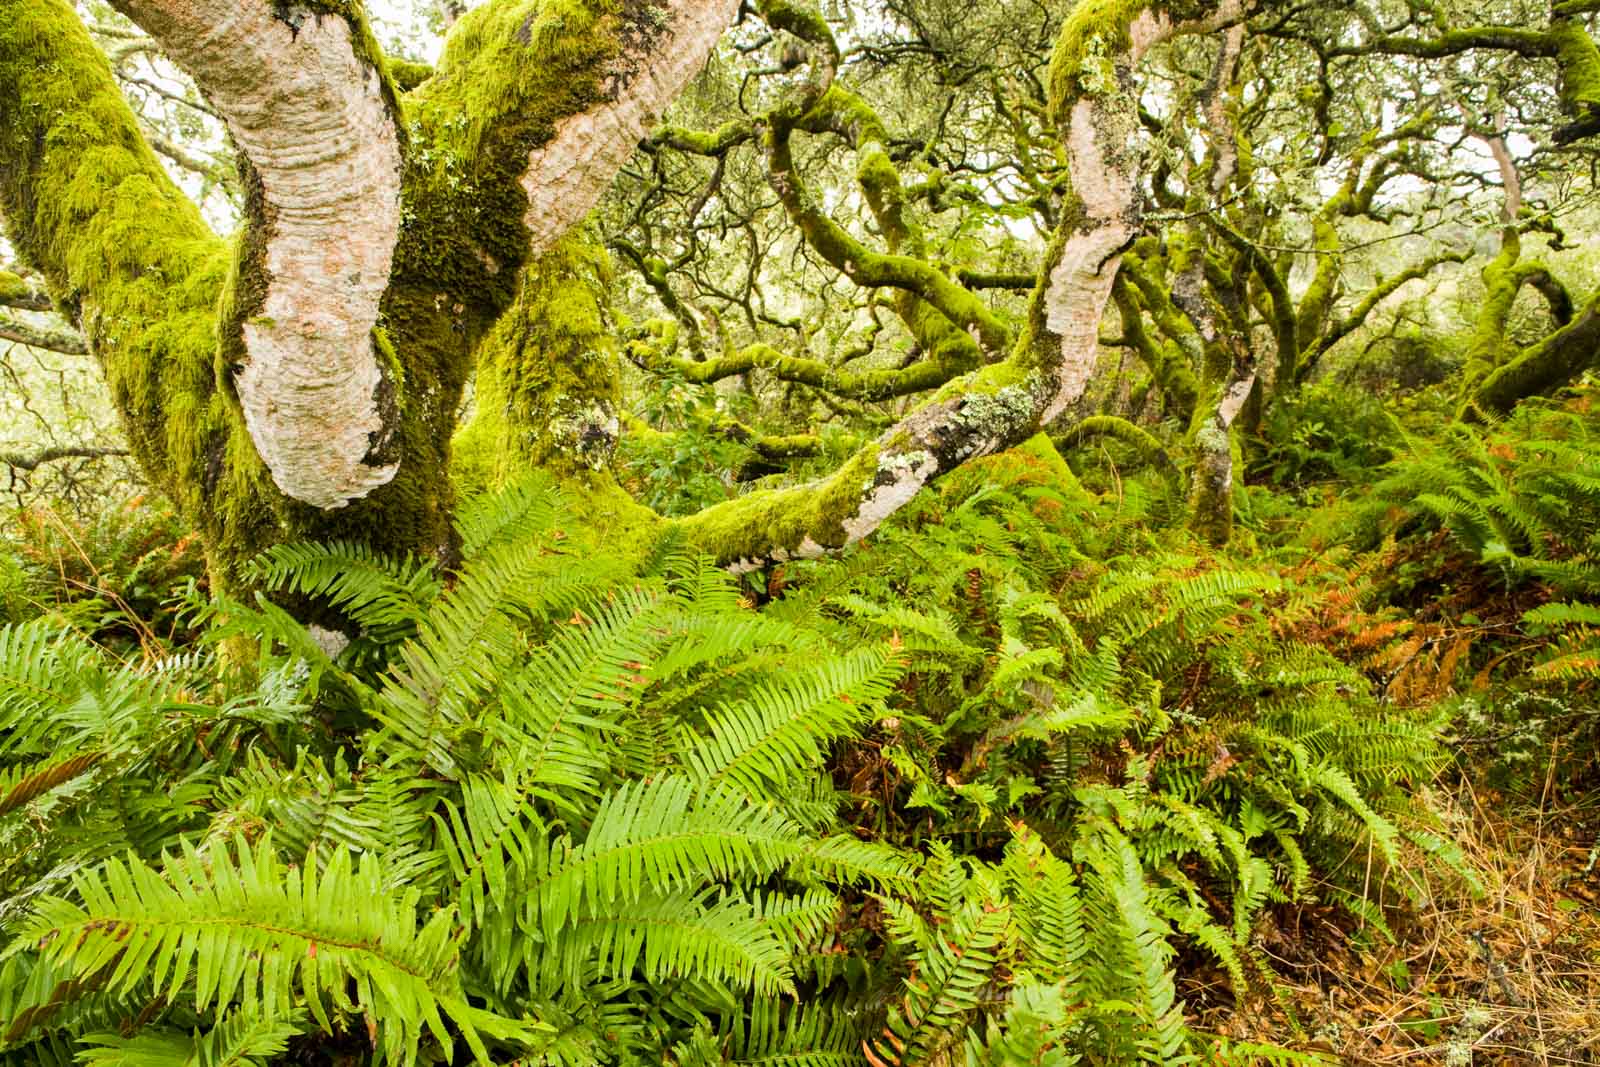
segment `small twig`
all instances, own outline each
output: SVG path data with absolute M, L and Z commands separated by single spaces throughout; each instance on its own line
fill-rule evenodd
M 14 470 L 33 471 L 45 463 L 74 458 L 95 459 L 113 457 L 124 457 L 129 455 L 127 449 L 84 446 L 61 446 L 48 448 L 33 454 L 8 454 L 0 453 L 0 463 Z

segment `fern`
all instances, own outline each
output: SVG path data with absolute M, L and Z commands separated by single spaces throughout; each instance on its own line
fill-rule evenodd
M 260 1067 L 268 1067 L 274 1058 L 286 1050 L 289 1039 L 302 1031 L 303 1016 L 297 1013 L 284 1016 L 236 1012 L 205 1033 L 142 1032 L 131 1037 L 113 1033 L 88 1034 L 82 1039 L 90 1046 L 80 1057 L 81 1062 L 91 1067 Z
M 848 656 L 786 675 L 780 683 L 765 685 L 737 704 L 725 704 L 709 715 L 705 735 L 691 728 L 683 737 L 684 761 L 694 778 L 706 788 L 736 787 L 754 801 L 774 797 L 794 776 L 812 773 L 822 762 L 822 746 L 851 732 L 874 715 L 900 672 L 889 650 L 868 648 Z
M 449 1047 L 443 1018 L 448 1017 L 483 1063 L 488 1055 L 479 1033 L 510 1040 L 526 1037 L 527 1025 L 472 1008 L 451 976 L 456 951 L 451 935 L 453 916 L 445 911 L 419 927 L 413 893 L 397 897 L 387 890 L 381 866 L 369 856 L 354 864 L 349 851 L 336 851 L 319 873 L 311 863 L 298 872 L 280 865 L 268 840 L 253 847 L 241 839 L 203 854 L 190 847 L 164 861 L 159 871 L 132 859 L 76 875 L 73 888 L 82 905 L 57 896 L 41 899 L 16 944 L 36 944 L 43 959 L 73 978 L 125 994 L 144 984 L 168 1000 L 189 995 L 199 1011 L 242 998 L 285 1013 L 298 1002 L 325 1031 L 333 1025 L 329 1017 L 367 1011 L 380 1021 L 384 1053 L 392 1059 L 412 1063 L 425 1033 Z
M 646 892 L 669 892 L 696 884 L 702 879 L 766 873 L 800 854 L 800 830 L 780 816 L 746 804 L 733 795 L 717 791 L 701 793 L 690 780 L 665 775 L 650 783 L 626 783 L 603 801 L 583 842 L 575 846 L 560 841 L 537 859 L 528 887 L 527 921 L 553 939 L 565 925 L 601 907 L 640 900 Z

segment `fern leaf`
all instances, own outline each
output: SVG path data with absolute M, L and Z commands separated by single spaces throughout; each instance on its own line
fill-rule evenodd
M 331 1027 L 329 1011 L 368 1011 L 379 1021 L 385 1055 L 412 1064 L 424 1033 L 451 1048 L 443 1017 L 451 1019 L 480 1062 L 488 1059 L 479 1032 L 508 1040 L 526 1037 L 526 1025 L 471 1007 L 461 992 L 454 968 L 453 915 L 443 910 L 419 929 L 413 893 L 396 898 L 387 888 L 379 864 L 369 855 L 353 866 L 349 851 L 337 851 L 320 872 L 309 862 L 299 871 L 281 866 L 268 838 L 253 848 L 242 839 L 203 854 L 188 846 L 156 870 L 131 857 L 76 876 L 74 883 L 82 905 L 56 896 L 40 901 L 16 944 L 34 944 L 51 964 L 80 979 L 94 978 L 113 991 L 128 991 L 145 982 L 171 1000 L 191 989 L 197 1011 L 233 1001 L 284 1014 L 293 1000 L 304 1004 L 321 1028 Z
M 646 893 L 668 893 L 702 885 L 706 880 L 766 874 L 803 851 L 798 828 L 776 813 L 757 808 L 726 792 L 702 793 L 687 779 L 663 775 L 652 782 L 627 782 L 604 799 L 582 844 L 574 848 L 558 841 L 528 886 L 529 921 L 553 940 L 566 925 L 620 901 L 624 904 L 642 899 Z

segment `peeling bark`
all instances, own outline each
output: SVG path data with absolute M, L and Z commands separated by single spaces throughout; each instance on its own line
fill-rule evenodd
M 1070 107 L 1065 138 L 1077 209 L 1047 273 L 1048 281 L 1042 296 L 1043 326 L 1056 344 L 1053 390 L 1041 416 L 1049 424 L 1082 399 L 1099 356 L 1099 327 L 1116 278 L 1122 254 L 1139 231 L 1140 203 L 1137 186 L 1141 160 L 1132 139 L 1137 125 L 1136 104 L 1131 97 L 1131 71 L 1145 53 L 1172 33 L 1173 25 L 1165 13 L 1144 9 L 1128 25 L 1129 52 L 1117 60 L 1114 86 L 1103 86 L 1098 92 L 1081 92 Z
M 701 69 L 720 35 L 738 9 L 737 0 L 669 0 L 649 17 L 662 19 L 662 29 L 655 33 L 645 28 L 626 41 L 606 76 L 607 100 L 558 122 L 554 138 L 531 152 L 522 182 L 528 196 L 527 224 L 535 255 L 545 250 L 587 214 L 666 107 Z
M 401 157 L 399 132 L 375 57 L 364 53 L 345 17 L 259 0 L 120 0 L 118 6 L 157 39 L 170 56 L 190 73 L 224 120 L 261 186 L 245 247 L 259 241 L 265 252 L 241 271 L 262 271 L 260 294 L 242 285 L 237 313 L 242 340 L 234 382 L 249 434 L 279 489 L 289 497 L 320 508 L 339 508 L 394 478 L 398 465 L 388 448 L 395 423 L 392 389 L 373 336 L 400 226 Z

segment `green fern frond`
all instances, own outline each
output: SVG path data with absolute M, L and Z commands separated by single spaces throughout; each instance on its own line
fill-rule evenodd
M 735 704 L 724 704 L 709 716 L 705 734 L 690 730 L 684 738 L 682 760 L 695 779 L 705 788 L 735 787 L 755 801 L 770 800 L 794 777 L 814 773 L 822 761 L 823 745 L 847 735 L 872 717 L 901 673 L 897 659 L 888 648 L 866 648 L 785 674 L 779 681 L 763 685 Z
M 500 545 L 529 541 L 548 533 L 566 506 L 558 487 L 540 472 L 535 471 L 496 490 L 475 495 L 457 505 L 452 520 L 461 539 L 463 558 L 473 559 Z
M 266 1067 L 287 1048 L 289 1039 L 301 1032 L 304 1020 L 302 1012 L 283 1016 L 237 1011 L 220 1021 L 207 1033 L 141 1032 L 129 1037 L 114 1033 L 88 1034 L 82 1039 L 91 1046 L 80 1055 L 81 1062 L 88 1067 Z
M 123 993 L 145 985 L 170 1000 L 191 996 L 198 1011 L 234 1001 L 284 1015 L 301 1003 L 324 1030 L 332 1026 L 330 1015 L 369 1012 L 379 1023 L 385 1055 L 396 1062 L 415 1063 L 420 1039 L 427 1033 L 448 1049 L 454 1043 L 443 1021 L 447 1016 L 481 1062 L 488 1061 L 480 1033 L 509 1041 L 526 1037 L 527 1025 L 473 1008 L 461 992 L 455 970 L 454 916 L 443 910 L 419 928 L 415 892 L 394 896 L 377 861 L 368 854 L 353 864 L 350 852 L 339 849 L 321 868 L 310 862 L 297 871 L 281 865 L 268 837 L 253 848 L 242 839 L 201 852 L 187 846 L 156 869 L 131 858 L 76 875 L 73 886 L 81 904 L 57 896 L 40 900 L 10 952 L 34 945 L 42 957 L 71 976 Z
M 650 983 L 689 978 L 721 982 L 765 996 L 795 992 L 788 950 L 752 905 L 736 894 L 715 895 L 709 890 L 697 894 L 635 895 L 627 899 L 614 897 L 602 900 L 573 921 L 567 935 L 557 942 L 555 957 L 539 964 L 548 976 L 552 965 L 561 969 L 568 984 L 579 988 L 592 977 L 621 980 L 638 971 Z
M 802 839 L 797 827 L 778 814 L 746 803 L 741 797 L 721 791 L 703 791 L 686 778 L 662 776 L 652 781 L 625 783 L 603 800 L 581 845 L 558 841 L 539 860 L 527 887 L 527 921 L 552 941 L 566 925 L 606 908 L 642 899 L 647 894 L 681 891 L 713 880 L 765 875 L 802 852 Z
M 359 543 L 334 542 L 327 544 L 297 543 L 272 546 L 248 567 L 246 578 L 271 591 L 287 591 L 325 601 L 365 628 L 413 630 L 443 589 L 432 565 L 422 560 L 393 560 Z
M 928 1062 L 941 1047 L 957 1039 L 972 1014 L 978 1010 L 1004 954 L 1010 928 L 1010 913 L 1003 906 L 981 912 L 969 921 L 952 923 L 927 949 L 912 955 L 913 974 L 906 981 L 906 994 L 900 1008 L 890 1014 L 889 1029 L 895 1044 L 904 1050 L 893 1062 L 915 1064 Z M 886 1045 L 879 1044 L 879 1055 L 888 1058 L 891 1054 Z
M 48 793 L 93 771 L 104 757 L 104 752 L 90 751 L 71 756 L 65 759 L 46 759 L 18 765 L 0 772 L 0 818 L 31 803 Z

